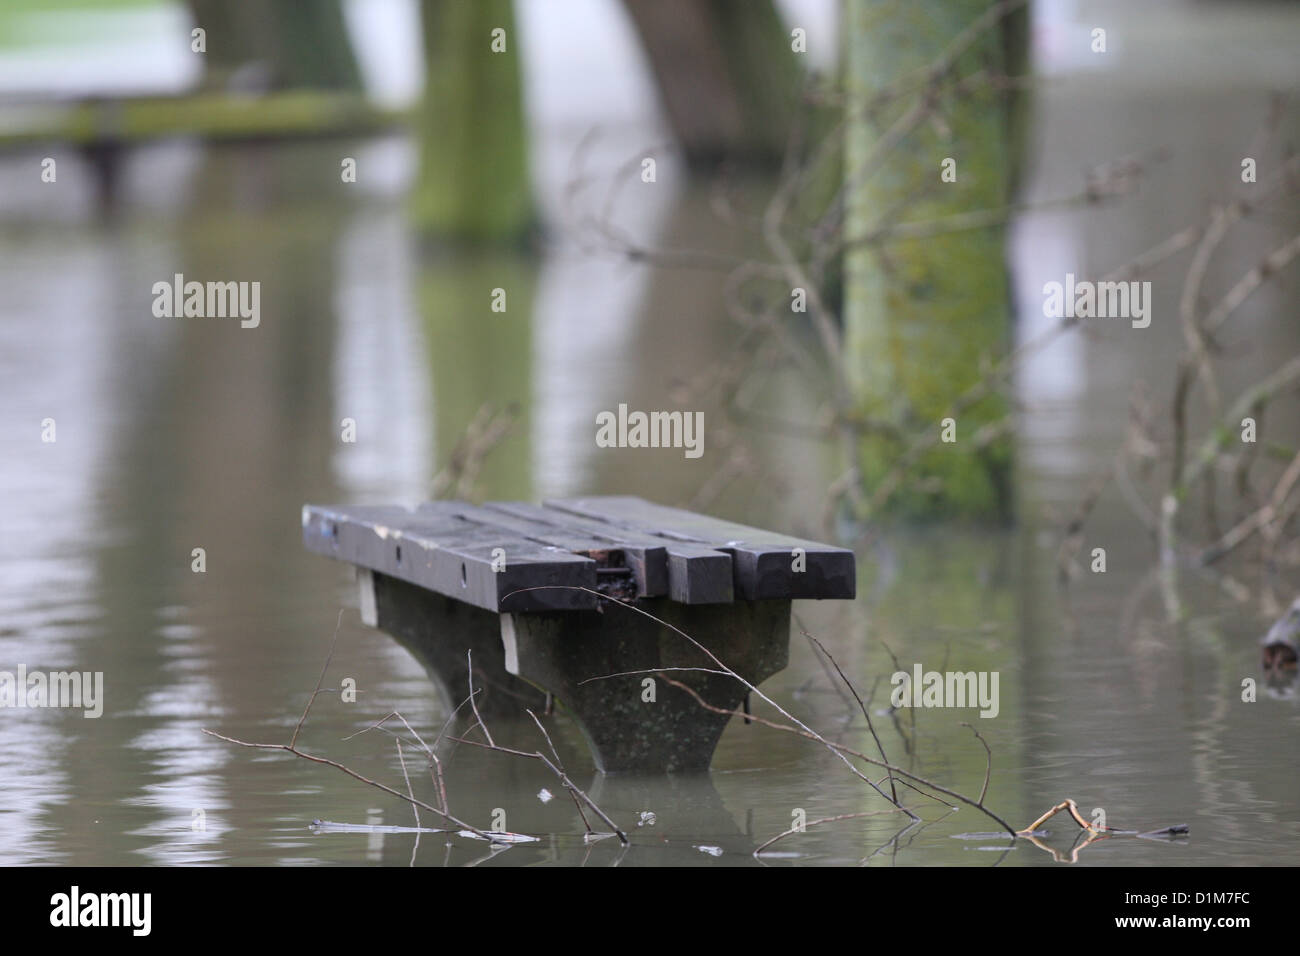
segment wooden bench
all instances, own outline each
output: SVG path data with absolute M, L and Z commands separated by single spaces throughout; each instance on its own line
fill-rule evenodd
M 582 729 L 602 771 L 668 772 L 706 770 L 729 717 L 703 708 L 691 695 L 655 677 L 664 668 L 713 668 L 717 665 L 673 629 L 609 599 L 630 603 L 692 636 L 736 672 L 755 685 L 787 666 L 791 599 L 853 599 L 856 581 L 854 552 L 623 496 L 553 499 L 540 506 L 508 501 L 478 506 L 441 500 L 410 509 L 397 506 L 304 506 L 302 517 L 306 548 L 357 566 L 363 621 L 388 632 L 411 651 L 454 706 L 468 694 L 467 652 L 472 651 L 477 705 L 496 712 L 544 705 L 549 693 L 571 713 Z M 695 670 L 667 672 L 711 704 L 734 711 L 748 690 L 731 676 Z

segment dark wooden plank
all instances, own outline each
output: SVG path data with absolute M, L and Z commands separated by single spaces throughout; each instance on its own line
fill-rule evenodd
M 729 553 L 683 541 L 674 541 L 562 512 L 516 503 L 488 503 L 481 508 L 454 502 L 433 502 L 426 506 L 435 513 L 454 514 L 472 520 L 503 525 L 515 533 L 577 551 L 603 550 L 612 542 L 630 558 L 641 594 L 648 596 L 667 595 L 673 600 L 689 604 L 730 603 L 734 597 L 732 557 Z M 509 522 L 529 520 L 529 526 Z
M 724 551 L 680 541 L 667 541 L 666 546 L 671 599 L 686 604 L 711 604 L 732 603 L 735 597 L 732 555 Z
M 554 526 L 548 527 L 529 526 L 528 522 L 516 521 L 508 515 L 495 512 L 484 507 L 456 501 L 434 501 L 421 503 L 417 508 L 417 513 L 434 517 L 458 519 L 464 524 L 477 528 L 491 527 L 506 532 L 512 537 L 529 538 L 541 531 L 551 533 L 539 535 L 534 541 L 575 553 L 598 549 L 609 544 L 589 535 L 574 534 Z
M 594 497 L 546 500 L 546 507 L 623 526 L 662 538 L 694 543 L 732 554 L 736 596 L 748 600 L 787 598 L 823 598 L 852 599 L 856 593 L 855 556 L 850 550 L 656 504 L 631 496 L 600 496 Z M 803 570 L 796 570 L 796 548 L 802 551 Z
M 667 554 L 667 594 L 672 600 L 689 604 L 731 603 L 734 598 L 732 559 L 729 553 L 684 541 L 670 540 L 613 523 L 558 510 L 519 502 L 489 502 L 484 507 L 493 510 L 502 510 L 540 522 L 582 531 L 621 542 L 623 546 L 644 548 L 662 546 Z
M 668 559 L 665 569 L 664 590 L 656 591 L 682 603 L 695 604 L 730 603 L 734 598 L 730 554 L 707 547 L 668 540 L 607 522 L 522 502 L 487 502 L 484 507 L 494 511 L 502 511 L 540 523 L 561 526 L 617 542 L 625 549 L 635 549 L 639 553 L 647 553 L 654 548 L 664 548 Z
M 669 594 L 667 554 L 662 540 L 626 531 L 619 535 L 595 534 L 580 526 L 583 522 L 579 518 L 561 525 L 553 522 L 542 522 L 510 510 L 511 503 L 489 503 L 482 507 L 453 501 L 439 501 L 420 504 L 420 512 L 457 516 L 482 525 L 499 527 L 518 537 L 592 557 L 603 569 L 626 568 L 635 584 L 636 597 L 660 597 Z
M 424 513 L 393 506 L 309 506 L 303 508 L 303 537 L 307 549 L 405 580 L 441 594 L 492 611 L 590 609 L 599 602 L 594 593 L 562 589 L 578 587 L 596 590 L 596 561 L 514 535 L 506 529 L 476 524 L 458 516 Z M 505 552 L 505 568 L 494 568 L 497 547 Z M 537 586 L 548 589 L 514 593 Z

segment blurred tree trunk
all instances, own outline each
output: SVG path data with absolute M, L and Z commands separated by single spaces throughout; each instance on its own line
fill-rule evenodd
M 869 170 L 863 168 L 892 122 L 918 100 L 908 95 L 868 116 L 869 99 L 893 82 L 930 66 L 959 32 L 989 8 L 989 0 L 846 0 L 848 45 L 846 163 L 847 239 L 896 222 L 930 220 L 974 210 L 1000 207 L 1009 202 L 1017 150 L 1011 138 L 1023 125 L 1013 120 L 1001 95 L 984 85 L 961 96 L 941 96 L 933 113 Z M 1010 341 L 1010 298 L 1001 227 L 850 249 L 845 258 L 845 347 L 848 377 L 860 412 L 912 436 L 925 429 L 938 430 L 953 401 L 981 378 L 981 361 L 1002 356 Z M 994 395 L 956 415 L 956 443 L 936 443 L 891 501 L 896 511 L 912 516 L 962 515 L 1004 519 L 1010 517 L 1011 442 L 1005 436 L 977 449 L 977 432 L 1008 414 L 1007 402 Z M 1011 28 L 986 30 L 961 58 L 953 75 L 966 76 L 982 68 L 999 75 L 1023 63 L 1027 30 Z M 906 443 L 886 432 L 863 435 L 861 467 L 868 494 L 896 463 Z M 940 180 L 944 159 L 955 159 L 955 182 Z
M 518 43 L 511 0 L 421 0 L 426 68 L 426 85 L 420 123 L 420 169 L 413 199 L 413 210 L 417 228 L 424 236 L 459 241 L 495 243 L 517 241 L 527 236 L 533 220 Z M 504 51 L 494 52 L 493 30 L 504 30 Z
M 241 81 L 264 88 L 280 89 L 305 87 L 355 92 L 362 90 L 361 75 L 352 49 L 339 0 L 187 0 L 196 25 L 206 31 L 206 86 L 223 88 L 238 69 L 249 65 L 251 71 Z
M 665 112 L 690 165 L 698 167 L 712 165 L 723 159 L 772 164 L 780 161 L 801 86 L 802 65 L 772 0 L 623 0 L 654 72 Z

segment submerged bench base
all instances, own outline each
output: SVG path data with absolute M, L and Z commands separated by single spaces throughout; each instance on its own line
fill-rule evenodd
M 547 704 L 545 693 L 506 670 L 498 614 L 444 596 L 387 575 L 358 568 L 363 622 L 391 634 L 422 666 L 446 702 L 453 708 L 467 698 L 469 690 L 468 652 L 472 652 L 477 708 L 483 713 L 502 716 L 520 713 L 527 707 L 539 714 Z
M 721 605 L 686 605 L 666 599 L 639 599 L 633 605 L 671 626 L 609 601 L 601 610 L 494 614 L 376 572 L 360 572 L 363 619 L 393 636 L 417 658 L 453 706 L 468 694 L 467 650 L 472 650 L 478 707 L 497 713 L 543 708 L 548 692 L 577 721 L 601 771 L 648 773 L 704 771 L 731 716 L 703 707 L 700 701 L 734 712 L 748 691 L 673 627 L 694 638 L 726 665 L 755 686 L 787 666 L 791 604 L 789 600 L 742 601 Z M 682 683 L 699 695 L 699 699 L 664 678 Z
M 701 701 L 732 712 L 743 702 L 748 689 L 728 674 L 718 673 L 718 664 L 676 631 L 632 609 L 611 604 L 601 611 L 503 615 L 501 630 L 507 670 L 552 693 L 577 720 L 591 748 L 597 768 L 607 772 L 706 771 L 730 716 L 704 707 Z M 755 686 L 787 665 L 791 606 L 789 601 L 738 602 L 728 605 L 690 606 L 661 598 L 637 601 L 635 606 L 690 635 L 730 668 Z M 693 690 L 700 698 L 667 682 L 670 678 Z

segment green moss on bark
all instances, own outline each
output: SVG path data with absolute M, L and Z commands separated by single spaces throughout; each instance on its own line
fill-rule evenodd
M 417 229 L 426 238 L 475 243 L 511 243 L 526 238 L 533 221 L 518 43 L 510 0 L 426 0 L 421 4 L 427 77 L 420 123 L 420 169 L 413 199 L 413 213 Z M 492 32 L 497 29 L 505 30 L 505 52 L 492 52 Z
M 893 425 L 904 437 L 930 427 L 938 431 L 954 400 L 982 377 L 982 363 L 1003 353 L 1009 344 L 1009 293 L 1000 228 L 854 248 L 846 255 L 845 345 L 848 376 L 860 413 Z M 983 0 L 848 0 L 848 107 L 851 112 L 846 135 L 847 233 L 850 239 L 879 227 L 886 210 L 904 208 L 907 221 L 924 221 L 1008 203 L 1010 150 L 1005 103 L 987 87 L 940 101 L 932 117 L 919 125 L 865 177 L 862 169 L 891 123 L 915 102 L 909 96 L 869 117 L 865 106 L 876 92 L 930 65 L 962 29 L 988 8 Z M 975 439 L 979 430 L 1007 413 L 1006 400 L 994 395 L 956 416 L 956 443 L 937 443 L 918 463 L 890 501 L 891 512 L 910 517 L 1008 518 L 1012 449 L 1009 439 L 997 439 L 978 452 Z M 892 471 L 907 444 L 887 434 L 864 435 L 861 464 L 868 494 Z M 960 60 L 955 74 L 962 77 L 982 67 L 1000 73 L 1006 66 L 1001 34 L 995 28 L 981 37 Z M 956 161 L 956 182 L 940 181 L 945 158 Z

